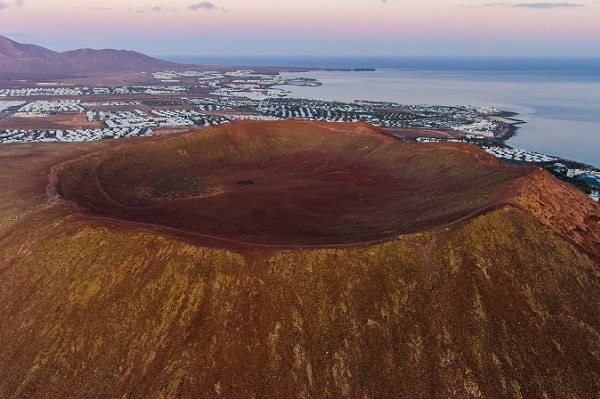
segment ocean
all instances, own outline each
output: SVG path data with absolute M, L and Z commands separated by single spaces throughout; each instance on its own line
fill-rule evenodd
M 170 58 L 175 61 L 219 65 L 270 66 L 334 68 L 374 68 L 374 71 L 324 71 L 289 73 L 284 75 L 301 76 L 317 79 L 324 84 L 319 87 L 285 87 L 294 97 L 313 98 L 342 101 L 369 100 L 393 101 L 402 104 L 425 104 L 491 106 L 518 114 L 517 118 L 525 122 L 506 143 L 514 147 L 556 156 L 588 164 L 600 168 L 600 58 L 454 57 L 189 57 Z

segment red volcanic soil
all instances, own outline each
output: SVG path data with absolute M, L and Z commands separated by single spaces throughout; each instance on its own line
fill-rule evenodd
M 54 182 L 56 193 L 91 214 L 164 227 L 187 235 L 210 237 L 225 241 L 278 246 L 344 245 L 377 241 L 412 232 L 430 229 L 456 222 L 495 206 L 511 183 L 526 173 L 522 169 L 503 166 L 494 158 L 470 146 L 457 144 L 431 146 L 402 142 L 367 124 L 329 124 L 303 121 L 261 122 L 246 121 L 212 127 L 177 137 L 125 145 L 63 164 L 55 169 Z
M 88 121 L 84 114 L 80 112 L 66 112 L 42 117 L 11 117 L 0 120 L 0 129 L 27 129 L 31 130 L 40 129 L 94 129 L 100 128 L 104 126 L 104 122 L 94 121 L 92 122 Z
M 413 139 L 419 137 L 439 138 L 444 139 L 456 139 L 464 137 L 466 135 L 463 133 L 458 131 L 444 130 L 435 129 L 415 128 L 385 128 L 384 131 L 398 138 L 409 139 Z

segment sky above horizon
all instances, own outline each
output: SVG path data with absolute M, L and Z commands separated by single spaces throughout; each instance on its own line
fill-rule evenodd
M 0 34 L 22 43 L 34 43 L 58 51 L 87 47 L 129 49 L 156 56 L 245 55 L 375 55 L 398 56 L 430 55 L 487 56 L 600 56 L 600 0 L 549 1 L 439 0 L 319 0 L 288 1 L 280 0 L 219 0 L 209 1 L 187 0 L 104 0 L 100 2 L 87 0 L 0 0 Z

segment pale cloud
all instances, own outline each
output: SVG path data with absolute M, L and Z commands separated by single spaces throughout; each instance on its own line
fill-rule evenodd
M 486 3 L 478 5 L 468 4 L 461 4 L 460 7 L 465 8 L 472 8 L 491 7 L 492 7 L 512 6 L 511 4 L 504 2 L 489 2 L 491 3 Z
M 169 11 L 174 11 L 176 10 L 172 8 L 168 9 L 162 6 L 157 6 L 141 8 L 135 9 L 134 11 L 139 14 L 150 12 L 157 12 Z
M 202 1 L 204 2 L 197 3 L 190 6 L 189 9 L 194 10 L 198 10 L 202 9 L 205 10 L 212 11 L 217 9 L 217 7 L 214 3 L 206 1 Z
M 461 7 L 467 8 L 490 7 L 509 7 L 520 8 L 543 9 L 568 8 L 585 7 L 586 5 L 579 3 L 566 2 L 556 3 L 545 2 L 529 3 L 518 3 L 496 2 L 491 2 L 489 3 L 485 3 L 479 6 L 475 5 L 461 5 Z
M 4 1 L 0 1 L 0 10 L 6 9 L 12 6 L 8 3 Z M 16 0 L 12 2 L 13 5 L 20 8 L 21 7 L 24 5 L 24 1 L 22 0 Z
M 564 2 L 562 3 L 518 3 L 513 5 L 513 7 L 526 8 L 541 9 L 564 8 L 584 7 L 585 5 L 578 3 L 572 3 Z
M 228 11 L 224 8 L 218 7 L 215 3 L 208 1 L 202 1 L 202 2 L 193 4 L 187 8 L 194 11 L 200 10 L 211 11 L 219 10 L 223 12 L 227 12 Z

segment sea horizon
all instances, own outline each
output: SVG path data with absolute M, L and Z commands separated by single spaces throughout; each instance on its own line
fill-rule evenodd
M 600 56 L 500 56 L 496 55 L 472 56 L 424 56 L 420 55 L 406 56 L 360 55 L 186 55 L 168 56 L 154 55 L 155 57 L 168 61 L 198 65 L 270 67 L 282 67 L 317 69 L 331 68 L 348 69 L 394 69 L 410 71 L 481 71 L 501 73 L 506 72 L 523 72 L 540 71 L 545 72 L 547 77 L 559 75 L 564 78 L 573 77 L 600 81 Z

